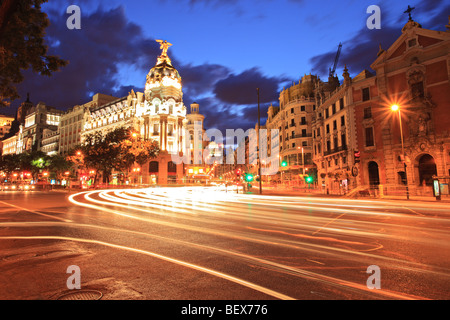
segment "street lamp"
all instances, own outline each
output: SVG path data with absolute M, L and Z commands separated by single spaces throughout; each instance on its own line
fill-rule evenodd
M 402 124 L 401 113 L 400 107 L 396 104 L 395 104 L 391 106 L 391 110 L 394 112 L 398 112 L 399 118 L 400 133 L 401 135 L 402 152 L 404 167 L 405 172 L 406 192 L 407 197 L 408 201 L 410 199 L 408 182 L 407 171 L 406 155 L 404 145 L 404 141 Z
M 260 143 L 261 139 L 260 134 L 261 120 L 260 101 L 260 88 L 257 88 L 258 104 L 258 145 L 258 149 L 257 153 L 258 161 L 258 167 L 259 183 L 260 195 L 262 195 L 262 184 L 261 165 L 261 161 L 260 157 L 261 147 Z

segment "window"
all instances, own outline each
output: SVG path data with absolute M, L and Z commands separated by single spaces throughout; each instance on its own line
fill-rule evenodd
M 375 145 L 374 142 L 374 136 L 373 127 L 370 127 L 365 129 L 365 135 L 366 147 L 373 147 Z
M 291 108 L 291 114 L 294 114 L 294 108 Z
M 362 97 L 363 101 L 369 101 L 370 99 L 370 90 L 369 88 L 366 88 L 362 89 Z
M 306 119 L 306 117 L 302 117 L 301 120 L 301 125 L 306 125 L 307 124 Z
M 372 111 L 371 107 L 367 107 L 365 108 L 364 109 L 364 119 L 371 119 L 372 117 Z
M 333 104 L 332 107 L 332 114 L 335 114 L 336 112 L 336 104 Z
M 335 119 L 333 122 L 333 130 L 337 130 L 337 122 Z
M 331 149 L 331 143 L 328 139 L 327 141 L 327 145 L 326 143 L 327 147 L 327 151 L 330 151 Z
M 329 111 L 328 107 L 325 111 L 325 118 L 328 119 L 329 117 Z
M 308 142 L 307 141 L 303 141 L 302 144 L 303 147 L 307 147 L 308 146 Z
M 340 106 L 340 110 L 343 110 L 344 108 L 344 100 L 342 97 L 340 100 L 340 104 L 339 102 Z
M 306 110 L 306 106 L 301 106 L 301 112 L 305 112 Z
M 302 136 L 305 137 L 307 136 L 307 131 L 308 130 L 304 129 L 302 131 Z
M 342 134 L 341 137 L 341 145 L 343 149 L 345 149 L 347 145 L 346 138 L 346 134 Z
M 345 127 L 346 123 L 345 122 L 345 116 L 342 116 L 341 119 L 341 127 Z
M 317 137 L 320 137 L 321 136 L 321 132 L 320 128 L 318 129 L 317 130 Z
M 334 141 L 334 148 L 337 149 L 338 147 L 338 138 L 336 137 L 334 137 L 333 141 L 334 139 L 333 143 Z
M 330 126 L 331 125 L 327 124 L 326 129 L 326 133 L 329 134 L 330 132 Z

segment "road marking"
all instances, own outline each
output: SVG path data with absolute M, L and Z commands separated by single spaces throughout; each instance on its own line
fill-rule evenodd
M 334 219 L 330 221 L 319 229 L 313 233 L 311 234 L 314 235 L 315 235 L 319 233 L 320 232 L 329 225 L 336 221 L 345 215 L 347 214 L 345 213 L 342 214 Z
M 427 216 L 425 215 L 424 215 L 414 210 L 407 207 L 403 207 L 403 208 L 408 210 L 420 216 L 425 217 Z
M 17 209 L 28 212 L 45 217 L 61 221 L 68 223 L 70 223 L 73 221 L 65 219 L 49 215 L 45 214 L 32 210 L 22 207 L 11 204 L 6 202 L 0 201 L 1 204 L 4 204 Z

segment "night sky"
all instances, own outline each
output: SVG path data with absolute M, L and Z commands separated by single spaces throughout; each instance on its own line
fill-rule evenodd
M 23 99 L 28 91 L 33 103 L 42 102 L 62 110 L 88 102 L 96 92 L 121 97 L 127 95 L 130 90 L 143 91 L 147 73 L 154 66 L 161 51 L 154 39 L 163 39 L 173 44 L 168 53 L 183 80 L 184 103 L 188 106 L 194 102 L 200 103 L 200 112 L 206 115 L 206 128 L 230 129 L 254 127 L 257 120 L 257 87 L 261 88 L 262 117 L 266 117 L 267 108 L 270 103 L 278 104 L 279 91 L 310 73 L 316 74 L 326 81 L 340 42 L 344 45 L 337 72 L 340 80 L 346 63 L 353 78 L 375 60 L 379 45 L 386 49 L 398 38 L 409 17 L 404 12 L 409 4 L 416 7 L 412 17 L 426 29 L 445 30 L 450 10 L 450 2 L 442 0 L 412 1 L 408 2 L 396 0 L 384 1 L 344 0 L 340 1 L 274 0 L 146 0 L 124 1 L 50 0 L 42 9 L 48 14 L 51 23 L 46 36 L 49 53 L 70 61 L 69 65 L 49 78 L 26 72 L 26 79 L 18 88 Z M 77 4 L 82 10 L 81 30 L 70 30 L 66 28 L 67 6 Z M 382 30 L 369 30 L 366 26 L 368 5 L 379 5 L 382 11 Z M 15 113 L 13 108 L 2 113 Z M 24 99 L 13 103 L 16 107 Z

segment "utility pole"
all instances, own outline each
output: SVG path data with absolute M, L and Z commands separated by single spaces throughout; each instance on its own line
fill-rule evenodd
M 260 136 L 261 118 L 260 107 L 260 90 L 261 89 L 257 88 L 258 102 L 258 145 L 258 152 L 257 150 L 258 164 L 259 168 L 258 169 L 259 179 L 259 183 L 260 195 L 262 195 L 262 182 L 261 167 L 261 163 L 260 154 L 261 150 L 260 141 L 261 141 Z

